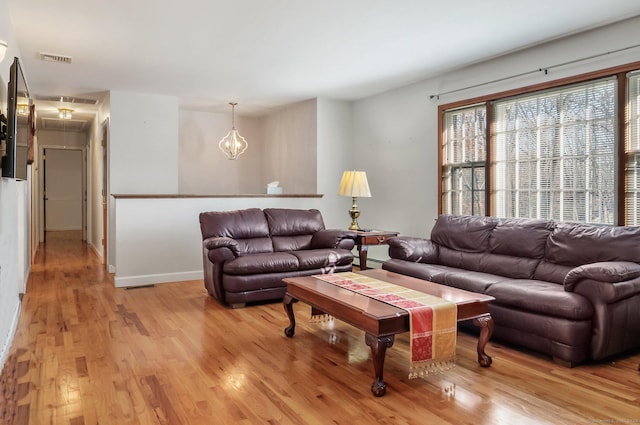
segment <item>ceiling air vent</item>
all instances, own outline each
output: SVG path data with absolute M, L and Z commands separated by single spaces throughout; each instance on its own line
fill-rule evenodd
M 72 60 L 72 57 L 57 54 L 47 53 L 40 52 L 40 59 L 44 61 L 48 61 L 55 62 L 70 64 Z
M 100 101 L 95 99 L 82 98 L 67 96 L 56 96 L 36 95 L 36 100 L 56 102 L 72 103 L 77 104 L 82 104 L 97 105 Z

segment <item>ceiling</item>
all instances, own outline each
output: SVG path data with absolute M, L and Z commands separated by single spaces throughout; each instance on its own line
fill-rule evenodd
M 587 1 L 583 0 L 538 0 L 534 2 L 507 0 L 462 1 L 408 0 L 182 0 L 178 2 L 163 0 L 111 0 L 107 1 L 49 0 L 7 0 L 30 92 L 36 96 L 70 97 L 99 100 L 110 90 L 177 96 L 182 108 L 216 112 L 229 111 L 228 101 L 238 101 L 237 114 L 258 115 L 274 107 L 315 97 L 354 100 L 418 81 L 454 69 L 571 34 L 635 16 L 640 14 L 640 2 L 636 0 Z M 39 116 L 53 118 L 62 102 L 36 100 Z M 96 105 L 73 104 L 74 117 L 90 116 Z M 71 64 L 40 60 L 40 52 L 71 57 Z

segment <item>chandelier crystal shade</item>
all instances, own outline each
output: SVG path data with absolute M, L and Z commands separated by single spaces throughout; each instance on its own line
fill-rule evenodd
M 230 160 L 234 160 L 246 150 L 248 146 L 248 142 L 241 136 L 235 128 L 235 110 L 236 102 L 230 102 L 232 109 L 232 129 L 219 143 L 219 148 Z

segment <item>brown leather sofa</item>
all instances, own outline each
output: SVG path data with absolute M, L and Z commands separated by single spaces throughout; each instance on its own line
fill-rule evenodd
M 388 240 L 390 260 L 383 263 L 383 269 L 493 296 L 490 310 L 495 322 L 494 338 L 548 354 L 570 366 L 589 360 L 599 360 L 640 346 L 640 236 L 640 228 L 591 225 L 527 219 L 499 219 L 490 217 L 442 215 L 437 219 L 430 238 L 399 237 Z
M 308 210 L 290 209 L 263 209 L 253 208 L 243 210 L 202 212 L 199 217 L 203 241 L 204 283 L 208 293 L 223 303 L 235 308 L 244 306 L 248 302 L 282 299 L 287 289 L 281 279 L 288 277 L 348 271 L 352 270 L 353 255 L 351 251 L 355 244 L 355 231 L 326 229 L 320 211 L 313 209 Z

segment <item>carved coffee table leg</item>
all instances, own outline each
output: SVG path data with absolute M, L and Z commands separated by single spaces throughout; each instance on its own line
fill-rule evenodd
M 477 346 L 478 362 L 483 367 L 489 367 L 492 363 L 492 358 L 485 353 L 485 347 L 491 336 L 493 331 L 494 325 L 493 318 L 489 315 L 477 318 L 472 320 L 475 325 L 480 327 L 480 333 Z
M 386 385 L 383 380 L 383 371 L 386 349 L 392 346 L 394 342 L 394 335 L 378 337 L 368 333 L 365 333 L 365 341 L 367 345 L 371 347 L 374 365 L 375 377 L 371 387 L 371 391 L 375 396 L 380 397 L 386 393 Z
M 295 332 L 295 318 L 293 308 L 293 303 L 298 302 L 298 299 L 293 298 L 289 293 L 286 293 L 283 299 L 283 305 L 286 312 L 288 316 L 290 321 L 290 325 L 284 330 L 285 335 L 290 338 L 294 336 Z

